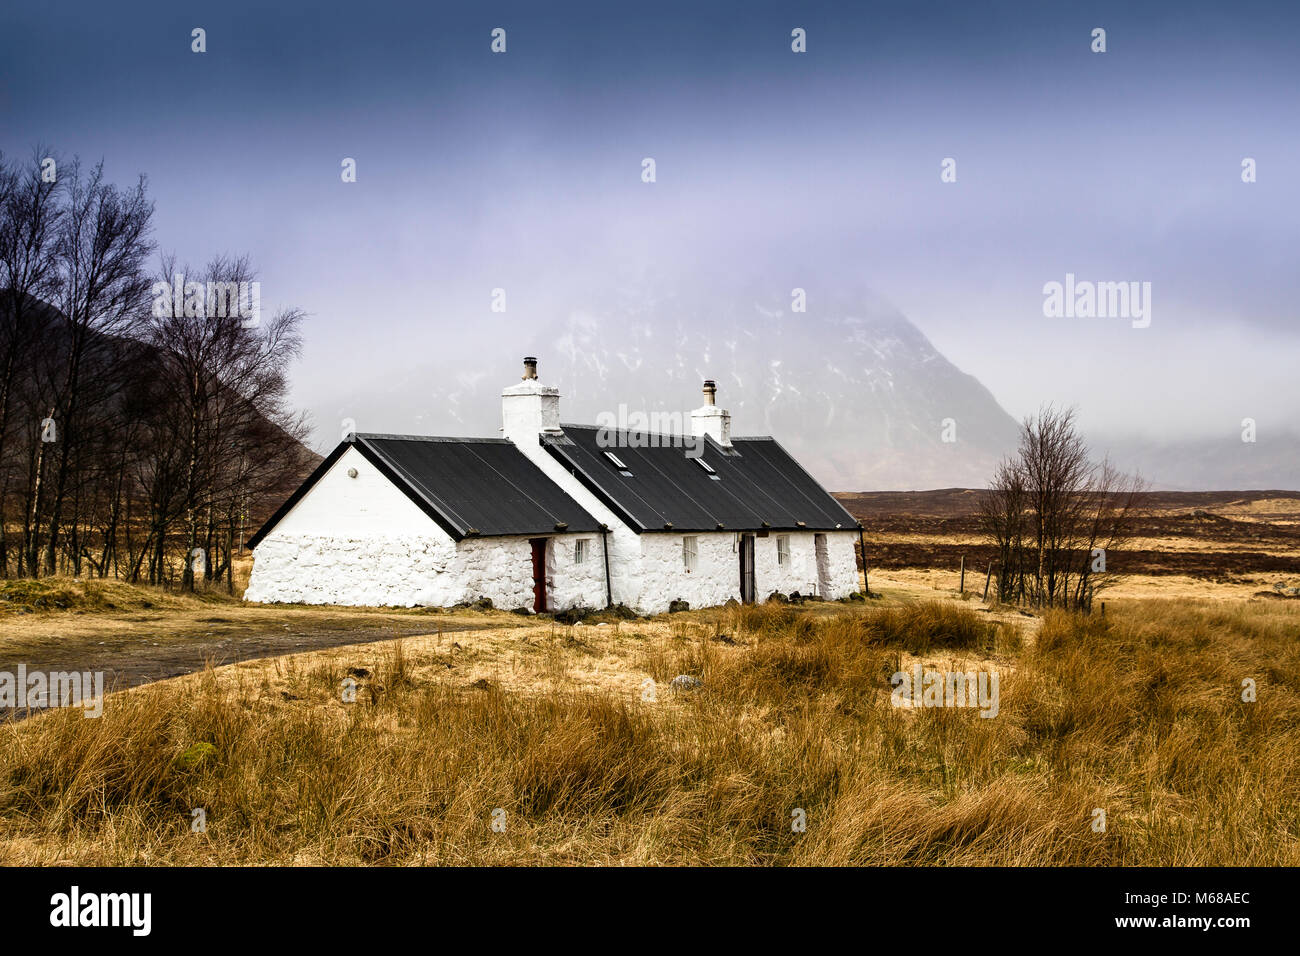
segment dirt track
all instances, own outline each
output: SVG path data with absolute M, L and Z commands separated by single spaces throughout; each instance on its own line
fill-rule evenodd
M 203 670 L 210 663 L 217 666 L 299 652 L 431 634 L 478 630 L 501 625 L 490 620 L 446 620 L 412 617 L 399 622 L 359 620 L 346 626 L 334 621 L 325 626 L 277 620 L 225 628 L 214 622 L 214 630 L 199 637 L 183 634 L 167 636 L 146 632 L 125 636 L 106 629 L 102 634 L 81 634 L 70 640 L 13 643 L 0 642 L 0 672 L 16 673 L 21 662 L 28 672 L 49 671 L 103 672 L 105 693 Z M 10 718 L 20 719 L 27 714 L 22 710 L 0 710 L 0 722 Z

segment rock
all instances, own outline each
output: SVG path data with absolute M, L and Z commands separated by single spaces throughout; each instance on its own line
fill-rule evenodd
M 849 600 L 852 602 L 864 602 L 866 599 L 862 592 L 854 591 L 849 594 Z
M 668 613 L 676 613 L 690 610 L 690 605 L 688 601 L 679 599 L 675 599 L 669 603 Z
M 790 603 L 790 598 L 783 593 L 775 591 L 768 596 L 767 601 L 770 603 L 779 603 L 786 604 Z
M 671 680 L 670 687 L 675 691 L 681 692 L 688 691 L 693 691 L 702 688 L 703 683 L 699 678 L 689 675 L 679 675 Z
M 358 678 L 365 678 L 370 676 L 370 672 L 368 669 L 359 667 L 348 668 L 347 674 L 350 676 Z

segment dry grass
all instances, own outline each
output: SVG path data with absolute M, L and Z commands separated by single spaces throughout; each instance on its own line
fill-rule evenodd
M 133 585 L 113 579 L 51 577 L 40 579 L 21 578 L 0 580 L 0 615 L 22 615 L 52 612 L 92 613 L 157 609 L 178 610 L 225 604 L 238 603 L 238 599 L 229 596 L 219 589 L 201 589 L 191 594 L 167 591 L 161 588 Z
M 201 864 L 802 864 L 1297 865 L 1300 853 L 1300 612 L 1286 604 L 1134 603 L 1089 620 L 1062 614 L 1046 617 L 1035 639 L 1022 641 L 1014 625 L 951 603 L 808 609 L 775 605 L 596 628 L 526 627 L 436 642 L 423 638 L 365 647 L 364 669 L 344 649 L 226 668 L 113 696 L 97 721 L 60 711 L 0 729 L 0 863 Z M 901 710 L 890 706 L 889 675 L 913 662 L 1000 670 L 1001 713 L 991 720 L 957 709 Z M 703 689 L 675 694 L 667 682 L 680 673 L 702 678 Z M 350 666 L 359 671 L 356 703 L 338 699 Z M 207 833 L 190 832 L 191 810 L 206 809 Z M 1258 682 L 1258 702 L 1241 702 L 1241 680 Z M 1092 832 L 1092 809 L 1106 809 L 1108 829 Z M 806 833 L 790 828 L 795 809 L 806 811 Z M 506 812 L 504 833 L 490 828 L 497 807 Z

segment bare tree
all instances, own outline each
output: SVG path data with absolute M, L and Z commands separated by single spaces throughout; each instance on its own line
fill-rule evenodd
M 196 569 L 209 578 L 229 561 L 233 538 L 224 543 L 225 559 L 220 565 L 213 558 L 218 515 L 228 518 L 247 489 L 249 446 L 265 439 L 259 432 L 261 423 L 270 423 L 295 441 L 302 433 L 282 404 L 287 390 L 287 363 L 299 351 L 300 310 L 279 311 L 267 321 L 255 321 L 217 300 L 212 291 L 239 289 L 255 281 L 247 258 L 217 257 L 195 278 L 186 270 L 178 270 L 174 255 L 163 258 L 163 274 L 191 277 L 195 295 L 202 295 L 202 308 L 165 309 L 153 314 L 149 339 L 163 363 L 163 374 L 176 405 L 174 443 L 184 450 L 180 491 L 183 515 L 185 563 L 182 572 L 182 588 L 194 589 Z
M 34 463 L 34 484 L 25 546 L 28 574 L 40 574 L 39 558 L 41 509 L 46 495 L 45 468 L 48 447 L 54 445 L 44 550 L 44 570 L 54 573 L 73 452 L 80 440 L 86 403 L 105 399 L 104 393 L 86 388 L 90 372 L 103 372 L 105 361 L 112 358 L 116 337 L 134 334 L 146 310 L 149 285 L 143 265 L 153 247 L 148 237 L 153 206 L 146 196 L 143 176 L 135 188 L 124 192 L 104 180 L 102 161 L 84 175 L 80 160 L 73 160 L 65 177 L 66 205 L 57 228 L 55 250 L 56 302 L 65 319 L 62 370 L 49 404 L 47 420 L 53 422 L 59 435 L 57 442 L 39 442 Z M 99 381 L 112 382 L 115 376 L 102 374 Z
M 1130 539 L 1146 489 L 1140 477 L 1121 474 L 1108 460 L 1093 464 L 1087 446 L 1077 431 L 1073 409 L 1059 410 L 1049 405 L 1023 422 L 1017 456 L 1001 464 L 980 504 L 980 522 L 985 535 L 992 541 L 1000 563 L 998 599 L 1041 606 L 1067 606 L 1088 610 L 1096 591 L 1111 580 L 1104 574 L 1106 553 Z
M 1114 583 L 1114 576 L 1105 572 L 1107 555 L 1113 550 L 1120 548 L 1132 538 L 1139 518 L 1144 514 L 1147 485 L 1139 476 L 1126 474 L 1115 468 L 1107 458 L 1102 461 L 1095 472 L 1080 528 L 1079 547 L 1083 554 L 1073 591 L 1069 596 L 1071 605 L 1090 610 L 1095 594 Z
M 1025 580 L 1023 562 L 1025 554 L 1024 541 L 1026 530 L 1026 505 L 1027 499 L 1024 474 L 1017 460 L 1007 460 L 1000 464 L 989 489 L 980 499 L 978 517 L 982 530 L 993 543 L 998 571 L 998 600 L 1009 603 L 1022 595 Z
M 56 277 L 53 248 L 62 213 L 57 201 L 56 179 L 42 175 L 41 160 L 47 151 L 37 148 L 30 163 L 24 166 L 11 165 L 0 155 L 0 574 L 8 574 L 9 561 L 8 527 L 11 519 L 10 502 L 19 456 L 15 453 L 14 418 L 19 371 L 30 368 L 37 343 L 51 326 L 52 311 L 45 302 L 54 289 Z

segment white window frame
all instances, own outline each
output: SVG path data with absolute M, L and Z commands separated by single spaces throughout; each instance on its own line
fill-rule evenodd
M 685 573 L 692 573 L 696 571 L 698 567 L 698 536 L 684 536 L 682 540 L 682 548 L 683 566 Z
M 574 564 L 582 564 L 586 562 L 590 554 L 591 543 L 592 539 L 577 539 L 574 543 Z
M 779 567 L 788 567 L 790 564 L 790 536 L 788 535 L 777 535 L 776 540 L 777 562 Z

